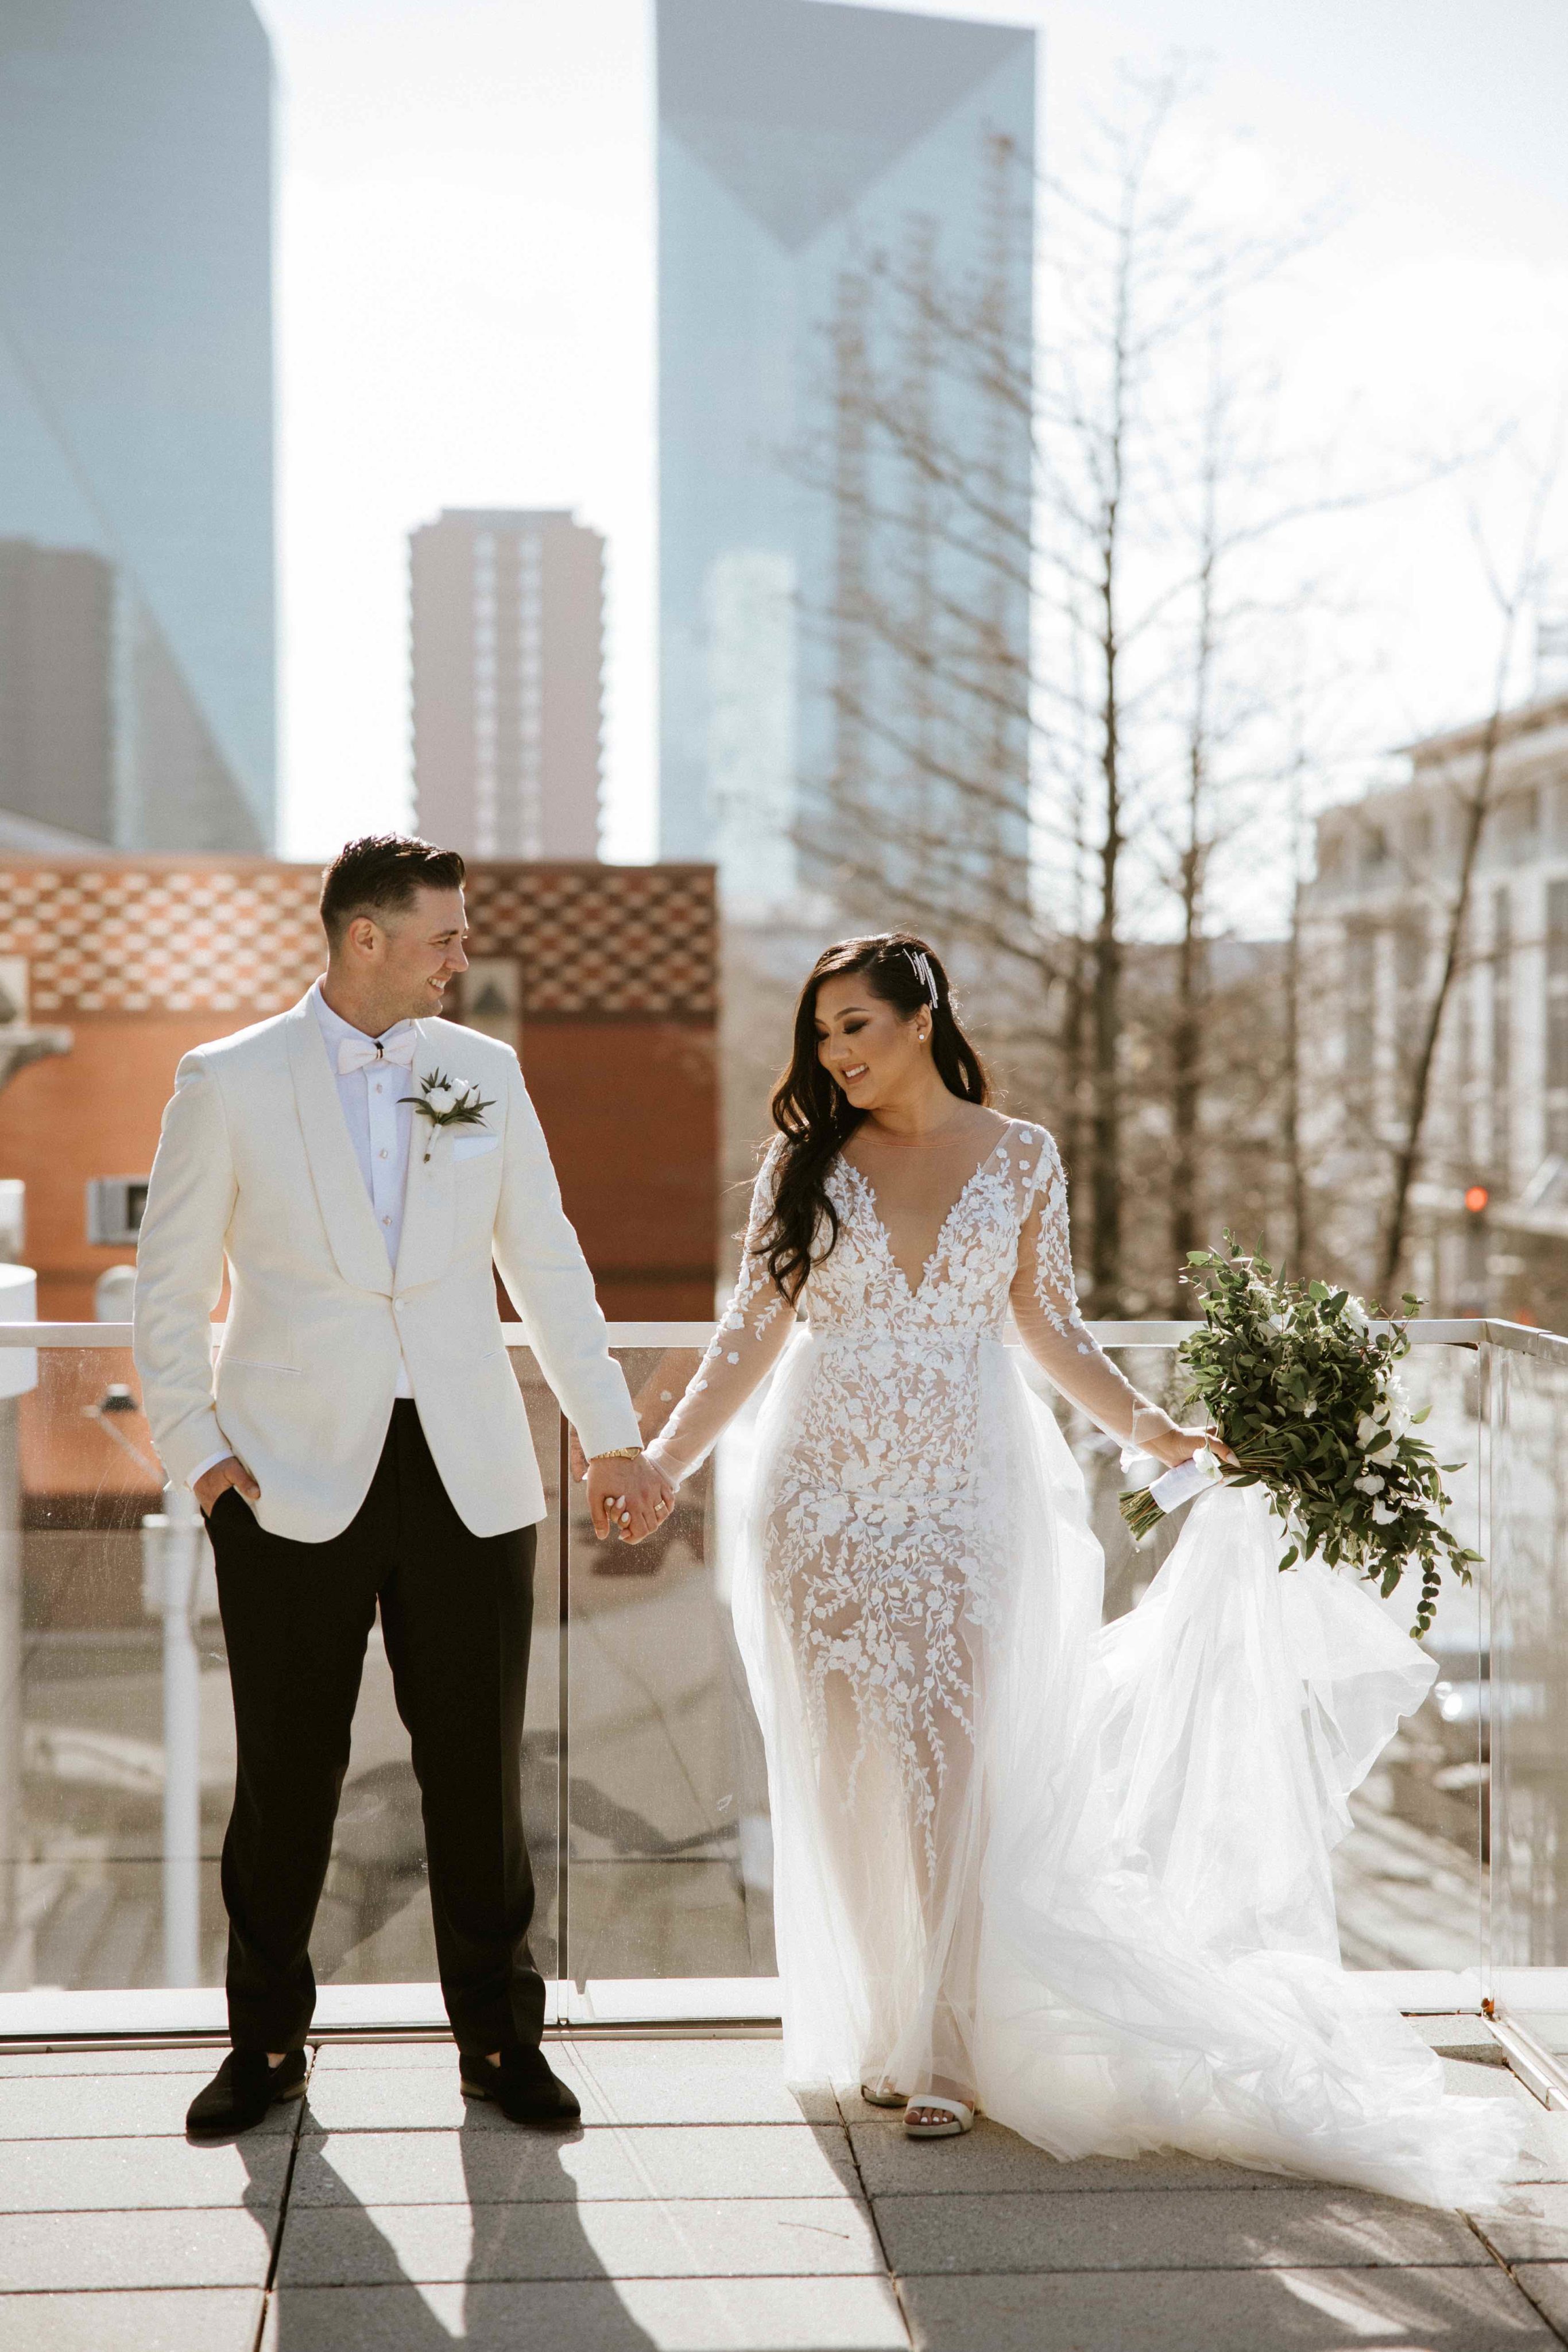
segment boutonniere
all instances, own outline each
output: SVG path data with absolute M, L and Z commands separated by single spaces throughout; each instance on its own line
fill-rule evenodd
M 484 1113 L 493 1106 L 494 1098 L 482 1098 L 475 1083 L 455 1078 L 436 1070 L 418 1079 L 419 1093 L 401 1099 L 411 1104 L 415 1114 L 427 1119 L 433 1133 L 423 1158 L 428 1163 L 436 1130 L 451 1126 L 485 1125 Z

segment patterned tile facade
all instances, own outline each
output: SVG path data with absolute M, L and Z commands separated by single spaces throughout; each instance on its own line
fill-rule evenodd
M 11 858 L 0 866 L 0 955 L 27 960 L 32 1018 L 48 1022 L 84 1013 L 209 1013 L 264 1017 L 294 1003 L 321 967 L 318 867 L 257 860 Z M 716 1012 L 716 915 L 712 868 L 497 864 L 469 868 L 470 953 L 518 960 L 524 1017 L 640 1018 L 712 1023 Z

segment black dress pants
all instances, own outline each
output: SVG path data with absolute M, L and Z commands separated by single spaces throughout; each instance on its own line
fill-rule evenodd
M 437 1959 L 445 2005 L 459 2049 L 476 2054 L 541 2039 L 545 1990 L 527 1942 L 536 1899 L 521 1812 L 521 1740 L 531 1626 L 535 1528 L 479 1538 L 465 1528 L 443 1487 L 412 1400 L 395 1402 L 383 1451 L 363 1506 L 342 1534 L 309 1544 L 268 1534 L 233 1488 L 221 1495 L 209 1520 L 235 1708 L 237 1756 L 235 1803 L 222 1853 L 222 1888 L 229 1922 L 226 1980 L 231 2038 L 237 2047 L 282 2051 L 302 2044 L 316 2000 L 308 1942 L 327 1870 L 366 1645 L 378 1604 L 399 1713 L 409 1731 L 423 1808 Z

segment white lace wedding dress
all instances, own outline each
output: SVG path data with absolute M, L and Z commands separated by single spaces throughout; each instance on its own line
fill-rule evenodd
M 1355 1583 L 1313 1562 L 1281 1576 L 1279 1532 L 1260 1490 L 1218 1489 L 1194 1505 L 1176 1550 L 1132 1613 L 1101 1628 L 1103 1563 L 1071 1451 L 1004 1340 L 1008 1316 L 1054 1385 L 1124 1440 L 1149 1407 L 1092 1341 L 1075 1305 L 1062 1169 L 1044 1129 L 1011 1121 L 954 1201 L 917 1286 L 901 1270 L 869 1181 L 841 1156 L 827 1180 L 841 1233 L 806 1286 L 801 1328 L 756 1253 L 770 1211 L 777 1144 L 758 1180 L 739 1281 L 710 1350 L 650 1452 L 672 1477 L 685 1475 L 768 1371 L 747 1552 L 736 1574 L 736 1625 L 767 1748 L 776 1860 L 776 1923 L 789 2076 L 958 2095 L 1061 2158 L 1168 2147 L 1470 2208 L 1494 2200 L 1521 2146 L 1511 2102 L 1445 2096 L 1439 2063 L 1368 1981 L 1340 1969 L 1328 1855 L 1348 1822 L 1346 1799 L 1436 1669 Z

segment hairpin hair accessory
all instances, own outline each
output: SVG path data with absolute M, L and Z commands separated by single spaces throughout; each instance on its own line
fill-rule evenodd
M 930 1005 L 935 1009 L 938 1006 L 938 992 L 929 959 L 924 951 L 905 948 L 904 951 L 916 975 L 924 984 Z

